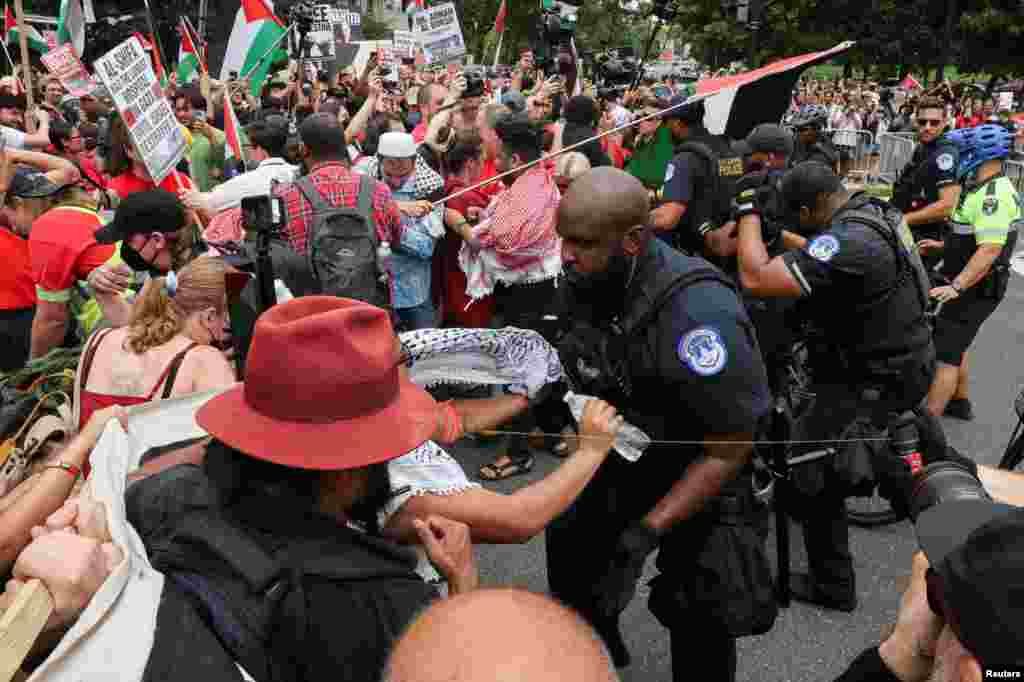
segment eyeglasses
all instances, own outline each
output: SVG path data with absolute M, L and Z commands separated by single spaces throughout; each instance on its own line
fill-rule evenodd
M 918 118 L 916 121 L 918 126 L 923 128 L 926 127 L 941 127 L 943 122 L 938 119 L 928 119 Z

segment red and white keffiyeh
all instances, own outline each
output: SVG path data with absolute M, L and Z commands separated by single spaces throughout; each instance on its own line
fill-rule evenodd
M 460 265 L 467 276 L 467 295 L 476 300 L 491 293 L 497 281 L 509 284 L 531 283 L 556 278 L 561 270 L 561 241 L 556 232 L 557 209 L 561 196 L 554 179 L 554 166 L 544 163 L 526 172 L 516 180 L 508 190 L 498 195 L 486 210 L 479 225 L 474 229 L 473 240 L 464 243 L 459 257 Z

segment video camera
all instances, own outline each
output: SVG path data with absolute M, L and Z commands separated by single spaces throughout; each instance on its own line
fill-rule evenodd
M 595 74 L 599 89 L 620 88 L 627 88 L 635 82 L 640 67 L 634 56 L 620 50 L 615 51 L 608 51 L 595 56 Z
M 553 2 L 549 8 L 542 5 L 540 15 L 537 22 L 537 31 L 538 41 L 533 46 L 536 66 L 547 76 L 558 74 L 565 75 L 572 71 L 572 59 L 570 48 L 576 29 L 578 6 L 563 2 Z
M 464 98 L 473 98 L 483 96 L 485 91 L 485 83 L 483 75 L 480 72 L 464 72 L 464 77 L 466 81 L 466 88 L 462 96 Z

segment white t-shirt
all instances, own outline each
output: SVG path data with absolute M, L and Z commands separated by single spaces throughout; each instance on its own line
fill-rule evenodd
M 0 126 L 0 133 L 3 137 L 6 148 L 20 149 L 25 149 L 26 145 L 26 134 L 14 128 L 4 126 Z
M 239 175 L 217 186 L 207 194 L 208 209 L 215 212 L 239 206 L 243 198 L 255 196 L 264 196 L 268 194 L 273 180 L 283 184 L 293 182 L 298 175 L 299 169 L 280 158 L 272 157 L 261 162 L 258 168 Z

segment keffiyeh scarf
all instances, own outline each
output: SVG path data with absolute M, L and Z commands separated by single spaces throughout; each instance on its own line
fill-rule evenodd
M 554 168 L 545 162 L 526 172 L 516 180 L 508 190 L 497 196 L 485 212 L 479 225 L 475 228 L 472 242 L 465 242 L 459 256 L 460 265 L 467 277 L 467 294 L 475 300 L 493 292 L 495 284 L 499 281 L 509 284 L 532 283 L 556 278 L 561 270 L 561 241 L 556 232 L 556 213 L 561 196 L 554 179 Z
M 414 178 L 416 200 L 429 200 L 444 189 L 444 179 L 428 165 L 422 156 L 417 155 L 415 162 Z M 371 157 L 366 164 L 366 175 L 376 179 L 381 179 L 380 172 L 380 157 Z

